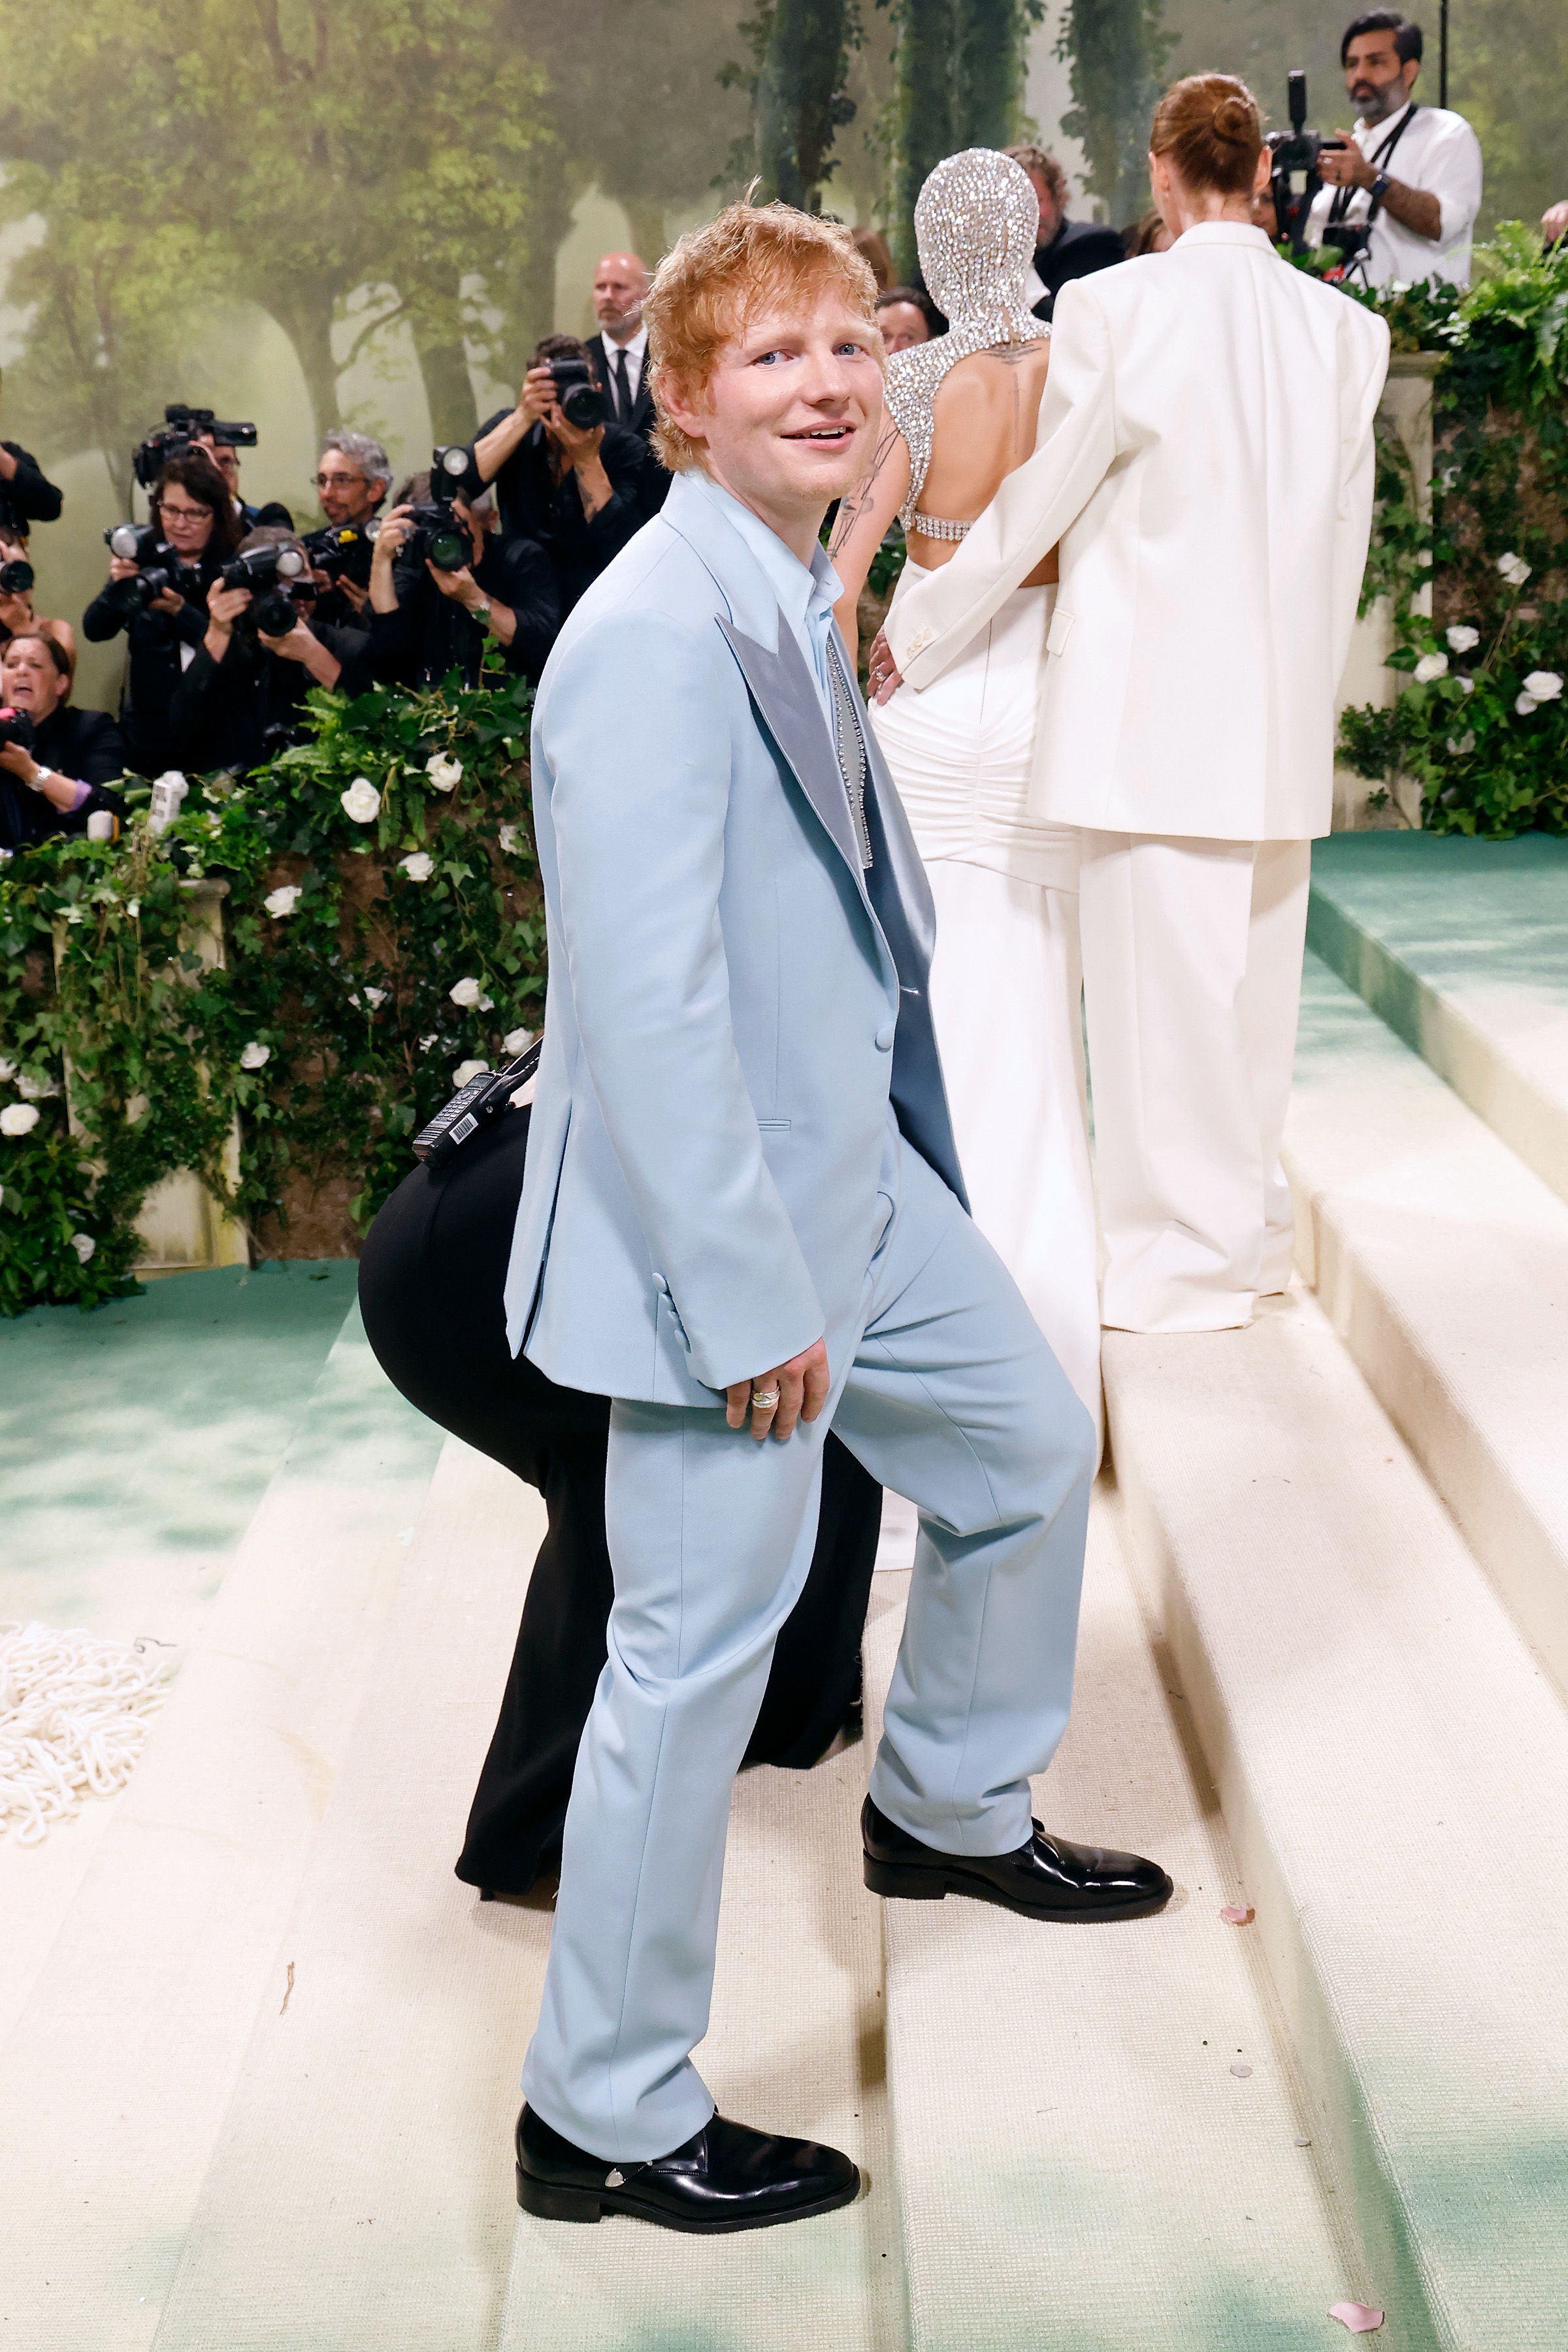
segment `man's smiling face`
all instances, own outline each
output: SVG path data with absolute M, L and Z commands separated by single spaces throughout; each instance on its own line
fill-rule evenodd
M 852 487 L 864 467 L 883 403 L 878 330 L 837 291 L 825 290 L 813 306 L 760 310 L 721 352 L 706 385 L 699 394 L 670 385 L 664 397 L 675 422 L 702 447 L 708 471 L 789 541 L 802 529 L 812 538 L 828 505 Z

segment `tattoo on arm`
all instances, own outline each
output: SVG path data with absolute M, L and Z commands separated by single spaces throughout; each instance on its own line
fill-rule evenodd
M 893 447 L 900 437 L 897 426 L 889 426 L 878 445 L 869 467 L 858 484 L 841 501 L 829 540 L 827 551 L 830 560 L 837 554 L 862 514 L 871 505 L 873 487 Z

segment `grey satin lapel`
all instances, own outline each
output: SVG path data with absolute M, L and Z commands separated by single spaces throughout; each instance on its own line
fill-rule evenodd
M 806 663 L 789 628 L 781 622 L 777 652 L 750 637 L 721 615 L 717 623 L 736 657 L 764 720 L 815 811 L 850 868 L 865 897 L 865 885 L 847 794 L 826 719 Z

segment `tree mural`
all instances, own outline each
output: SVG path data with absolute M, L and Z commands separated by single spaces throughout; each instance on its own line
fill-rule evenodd
M 918 268 L 913 226 L 913 205 L 932 166 L 949 154 L 972 145 L 1004 146 L 1018 135 L 1027 29 L 1044 16 L 1043 0 L 878 0 L 889 6 L 896 28 L 895 89 L 887 133 L 890 160 L 890 240 L 900 275 L 913 278 Z
M 1084 184 L 1112 223 L 1120 226 L 1137 218 L 1148 205 L 1147 147 L 1153 111 L 1164 86 L 1166 65 L 1177 37 L 1163 28 L 1163 0 L 1068 0 L 1057 52 L 1069 66 L 1073 107 L 1062 119 L 1061 130 L 1081 143 L 1088 167 Z

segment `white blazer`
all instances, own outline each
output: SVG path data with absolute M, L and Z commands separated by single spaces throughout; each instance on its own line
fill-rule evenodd
M 1367 550 L 1373 491 L 1373 424 L 1390 352 L 1387 325 L 1355 301 L 1282 262 L 1258 228 L 1218 222 L 1189 229 L 1172 249 L 1067 285 L 1058 298 L 1035 456 L 1008 478 L 949 565 L 909 585 L 889 621 L 889 642 L 909 688 L 920 690 L 939 675 L 1058 541 L 1061 577 L 1045 663 L 1030 813 L 1037 819 L 1119 832 L 1252 840 L 1309 838 L 1331 830 L 1336 688 L 1349 646 Z

